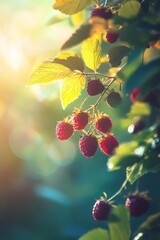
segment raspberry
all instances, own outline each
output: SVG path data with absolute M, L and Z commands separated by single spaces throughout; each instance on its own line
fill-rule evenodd
M 101 149 L 105 154 L 109 155 L 109 156 L 114 154 L 114 151 L 116 147 L 118 147 L 119 144 L 117 138 L 110 134 L 106 136 L 102 138 L 102 139 L 99 143 Z
M 113 92 L 115 91 L 112 92 L 108 95 L 106 100 L 108 104 L 110 107 L 115 108 L 120 104 L 122 99 L 121 98 L 120 94 L 117 92 Z
M 107 20 L 111 18 L 112 18 L 112 11 L 107 7 L 105 8 L 94 8 L 91 13 L 91 17 L 98 17 L 103 18 Z
M 103 92 L 105 88 L 104 87 L 104 86 L 99 79 L 94 79 L 96 80 L 89 80 L 87 86 L 87 91 L 90 96 L 94 96 L 99 94 Z
M 113 43 L 116 42 L 119 36 L 119 35 L 116 31 L 112 30 L 111 30 L 107 32 L 106 35 L 106 39 L 109 43 Z
M 140 93 L 140 88 L 134 88 L 130 94 L 130 98 L 133 103 L 138 101 L 137 98 L 137 97 Z
M 145 122 L 144 121 L 140 119 L 141 120 L 139 120 L 132 124 L 128 127 L 128 132 L 130 133 L 137 134 L 142 131 L 145 127 Z
M 92 213 L 92 217 L 93 215 L 94 220 L 99 221 L 107 220 L 108 217 L 111 209 L 111 205 L 103 200 L 97 200 L 94 205 L 93 208 Z
M 96 119 L 95 126 L 95 127 L 99 132 L 104 133 L 109 133 L 111 131 L 112 125 L 111 119 L 106 115 L 102 115 L 102 116 L 100 115 L 98 119 L 97 121 Z
M 96 137 L 92 135 L 86 135 L 82 137 L 81 138 L 79 142 L 79 148 L 83 155 L 89 158 L 90 157 L 91 157 L 96 153 L 98 146 L 98 142 Z
M 150 206 L 150 199 L 144 194 L 138 194 L 140 193 L 137 194 L 129 195 L 126 200 L 125 204 L 126 208 L 128 208 L 130 212 L 130 215 L 134 217 L 138 217 L 146 213 L 148 210 Z
M 81 111 L 77 113 L 75 111 L 75 114 L 72 119 L 73 126 L 74 130 L 81 130 L 85 128 L 88 123 L 88 118 L 89 116 L 87 112 L 83 112 Z
M 61 121 L 56 125 L 56 135 L 59 140 L 66 140 L 70 138 L 72 136 L 73 132 L 73 125 L 67 122 Z

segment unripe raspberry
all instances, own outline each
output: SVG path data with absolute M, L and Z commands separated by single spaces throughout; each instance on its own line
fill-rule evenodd
M 115 91 L 111 92 L 107 97 L 106 100 L 109 106 L 113 108 L 115 108 L 121 103 L 122 99 L 120 94 L 118 93 L 120 92 L 116 92 Z
M 107 7 L 103 8 L 99 7 L 101 8 L 94 8 L 91 13 L 91 17 L 98 17 L 103 18 L 107 20 L 113 17 L 111 16 L 113 15 L 111 10 Z
M 73 125 L 67 122 L 61 121 L 56 125 L 56 135 L 59 140 L 66 140 L 70 138 L 72 136 L 73 132 Z
M 108 136 L 103 137 L 101 141 L 100 140 L 99 145 L 101 149 L 105 154 L 109 155 L 109 156 L 114 154 L 115 148 L 117 148 L 119 144 L 117 138 L 110 134 L 106 135 Z
M 138 194 L 129 195 L 126 200 L 125 206 L 129 209 L 130 213 L 130 215 L 134 217 L 138 217 L 146 213 L 148 210 L 150 206 L 150 199 L 145 195 L 147 194 L 143 194 L 137 193 Z
M 74 130 L 81 130 L 85 128 L 88 123 L 89 114 L 87 112 L 79 111 L 80 112 L 75 112 L 73 118 L 72 116 L 72 121 Z
M 112 122 L 111 120 L 107 115 L 103 114 L 104 115 L 100 115 L 96 121 L 95 124 L 96 131 L 97 130 L 102 133 L 109 133 L 111 130 L 112 126 Z
M 106 35 L 106 40 L 110 43 L 114 43 L 118 40 L 119 34 L 118 35 L 117 31 L 111 30 L 107 32 Z
M 92 215 L 94 219 L 94 220 L 99 221 L 107 220 L 110 212 L 111 210 L 111 205 L 103 200 L 97 200 L 93 207 L 92 214 Z
M 94 79 L 96 80 L 89 80 L 87 86 L 87 93 L 91 96 L 95 96 L 103 92 L 105 88 L 104 87 L 104 86 L 99 79 Z
M 96 137 L 92 135 L 86 135 L 82 137 L 81 136 L 79 143 L 79 148 L 83 155 L 88 158 L 93 157 L 91 156 L 95 155 L 96 152 L 98 147 L 98 141 Z

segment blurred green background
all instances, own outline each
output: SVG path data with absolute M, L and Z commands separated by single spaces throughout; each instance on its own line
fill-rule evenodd
M 57 23 L 53 25 L 47 25 L 48 21 L 55 15 L 59 16 L 59 12 L 51 10 L 52 1 L 10 0 L 1 1 L 0 2 L 0 47 L 1 51 L 0 66 L 0 180 L 0 240 L 68 240 L 77 239 L 83 234 L 96 227 L 106 227 L 106 223 L 100 223 L 93 220 L 91 215 L 93 204 L 105 191 L 110 197 L 117 191 L 125 177 L 125 173 L 121 171 L 111 173 L 107 171 L 106 164 L 107 158 L 99 150 L 93 158 L 87 159 L 79 152 L 78 145 L 78 140 L 80 136 L 77 134 L 69 141 L 61 142 L 56 139 L 55 132 L 55 128 L 57 121 L 62 119 L 70 113 L 74 105 L 73 103 L 67 110 L 63 111 L 60 104 L 59 93 L 59 82 L 43 86 L 39 86 L 27 87 L 27 82 L 34 68 L 46 58 L 55 56 L 60 50 L 61 46 L 74 30 L 69 24 L 69 20 Z M 112 118 L 115 126 L 115 131 L 120 142 L 130 138 L 127 132 L 122 133 L 118 131 L 118 113 L 114 110 L 106 109 Z M 150 177 L 158 182 L 158 177 L 153 175 L 148 175 L 142 179 L 140 185 L 142 190 L 147 190 L 150 185 Z M 135 230 L 141 221 L 146 218 L 146 215 L 139 220 L 133 221 L 132 226 Z M 156 198 L 156 184 L 154 189 L 152 185 L 150 192 L 151 197 Z M 116 203 L 124 203 L 125 199 L 124 196 L 119 196 Z M 154 203 L 148 214 L 156 211 Z M 126 106 L 129 107 L 130 103 L 126 97 Z M 79 106 L 82 100 L 82 98 L 75 103 Z M 134 190 L 136 186 L 132 186 L 130 191 Z

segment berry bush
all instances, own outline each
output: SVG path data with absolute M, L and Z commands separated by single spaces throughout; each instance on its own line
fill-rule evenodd
M 93 207 L 92 216 L 95 221 L 107 221 L 108 225 L 106 229 L 94 229 L 82 236 L 80 240 L 100 239 L 105 240 L 153 239 L 160 239 L 158 228 L 160 221 L 160 213 L 155 212 L 144 224 L 140 226 L 136 234 L 131 231 L 130 223 L 133 217 L 138 217 L 147 213 L 154 200 L 149 198 L 149 189 L 144 192 L 137 186 L 143 176 L 149 173 L 158 174 L 160 170 L 160 83 L 159 79 L 160 73 L 160 33 L 159 28 L 160 20 L 160 0 L 117 0 L 113 1 L 87 0 L 56 0 L 53 5 L 53 11 L 58 10 L 71 20 L 78 19 L 79 25 L 73 34 L 63 44 L 58 55 L 43 62 L 31 75 L 28 85 L 39 84 L 48 84 L 61 79 L 60 97 L 62 108 L 65 109 L 74 102 L 76 106 L 71 110 L 70 114 L 56 124 L 56 136 L 61 141 L 66 141 L 79 133 L 79 141 L 76 148 L 87 158 L 94 157 L 98 149 L 106 156 L 108 171 L 125 171 L 126 177 L 120 188 L 113 196 L 107 197 L 107 193 L 103 192 L 104 196 L 97 199 Z M 116 111 L 119 117 L 119 130 L 114 134 L 114 119 L 104 110 L 108 108 L 110 112 Z M 126 132 L 130 133 L 130 139 L 122 142 L 115 134 Z M 115 199 L 127 189 L 128 193 L 122 205 Z M 136 184 L 135 190 L 130 194 L 130 186 Z M 81 99 L 81 105 L 77 107 L 77 99 Z M 130 100 L 130 108 L 125 106 Z

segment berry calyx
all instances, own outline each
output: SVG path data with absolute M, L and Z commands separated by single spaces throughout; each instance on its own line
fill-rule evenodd
M 89 80 L 87 86 L 87 93 L 91 96 L 95 96 L 103 92 L 105 88 L 104 87 L 104 86 L 99 79 L 94 79 L 96 80 Z
M 118 40 L 119 36 L 120 35 L 116 32 L 118 31 L 111 30 L 107 32 L 106 35 L 106 40 L 110 43 L 114 43 Z
M 130 215 L 134 217 L 138 217 L 146 213 L 148 210 L 150 206 L 150 200 L 146 194 L 147 193 L 135 193 L 137 194 L 132 194 L 127 197 L 125 204 L 126 208 L 128 208 L 130 212 Z
M 108 219 L 109 214 L 111 210 L 111 205 L 103 200 L 97 200 L 94 205 L 93 208 L 92 213 L 92 217 L 93 215 L 94 220 L 99 221 L 103 221 Z
M 111 16 L 113 15 L 111 10 L 107 7 L 99 7 L 101 8 L 96 8 L 92 9 L 91 16 L 92 17 L 98 17 L 103 18 L 107 20 L 113 17 Z
M 102 133 L 109 133 L 111 130 L 112 126 L 112 122 L 111 119 L 106 115 L 105 114 L 98 116 L 98 119 L 96 119 L 95 124 L 96 131 L 97 130 Z
M 145 122 L 144 121 L 140 119 L 141 120 L 139 120 L 132 124 L 128 127 L 128 132 L 133 134 L 137 134 L 143 130 L 146 126 Z
M 73 129 L 73 125 L 69 123 L 64 121 L 60 121 L 56 126 L 56 135 L 59 140 L 65 140 L 69 139 L 72 135 L 74 131 Z
M 110 107 L 115 108 L 121 103 L 122 99 L 120 94 L 118 93 L 120 92 L 116 92 L 114 91 L 112 92 L 108 95 L 106 99 L 107 103 Z
M 91 135 L 84 135 L 86 136 L 82 136 L 79 141 L 79 148 L 81 152 L 85 157 L 89 158 L 93 156 L 93 154 L 94 156 L 96 152 L 98 147 L 98 141 L 96 137 L 97 136 Z
M 72 121 L 74 130 L 83 130 L 86 126 L 88 123 L 89 114 L 86 112 L 80 111 L 78 112 L 74 112 L 74 116 L 72 117 Z
M 100 140 L 99 144 L 100 148 L 105 154 L 109 155 L 109 156 L 114 154 L 115 149 L 118 147 L 119 143 L 117 139 L 117 138 L 110 134 L 108 134 L 108 135 L 102 138 L 102 140 Z

